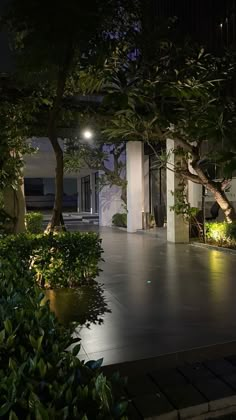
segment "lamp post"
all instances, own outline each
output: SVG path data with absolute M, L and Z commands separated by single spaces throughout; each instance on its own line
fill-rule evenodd
M 92 172 L 89 176 L 89 183 L 90 181 L 89 190 L 89 202 L 90 212 L 92 215 L 95 205 L 95 200 L 94 193 L 95 195 L 94 188 L 94 183 L 93 174 Z M 94 135 L 93 131 L 88 128 L 86 128 L 81 132 L 81 136 L 84 141 L 84 143 L 91 144 L 93 143 Z M 84 193 L 85 195 L 85 192 Z

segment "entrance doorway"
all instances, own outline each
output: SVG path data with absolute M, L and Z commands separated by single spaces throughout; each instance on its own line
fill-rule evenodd
M 82 178 L 81 179 L 81 208 L 82 212 L 90 212 L 91 210 L 91 198 L 90 179 L 90 175 L 89 175 Z

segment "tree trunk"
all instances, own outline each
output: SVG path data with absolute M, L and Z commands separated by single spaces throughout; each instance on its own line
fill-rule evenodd
M 61 224 L 61 220 L 63 220 L 62 214 L 63 192 L 63 183 L 64 171 L 63 152 L 61 148 L 57 139 L 52 141 L 50 137 L 51 143 L 53 147 L 56 159 L 56 166 L 55 189 L 55 195 L 54 204 L 51 221 L 49 223 L 46 229 L 46 232 L 55 231 L 53 230 L 58 230 Z
M 25 206 L 24 187 L 22 181 L 23 180 L 19 180 L 17 191 L 12 188 L 6 189 L 3 194 L 4 200 L 4 209 L 6 213 L 10 217 L 12 221 L 10 229 L 10 233 L 15 233 L 13 234 L 21 233 L 25 231 Z
M 231 222 L 236 221 L 236 214 L 235 210 L 233 206 L 228 199 L 224 191 L 223 191 L 219 188 L 214 187 L 216 186 L 211 186 L 210 185 L 206 186 L 213 194 L 216 201 L 219 205 L 223 212 L 224 212 L 225 218 L 228 223 L 233 223 Z
M 210 180 L 208 178 L 203 171 L 201 167 L 199 167 L 198 163 L 194 162 L 192 162 L 192 166 L 203 186 L 210 191 L 213 195 L 216 201 L 217 202 L 224 213 L 226 221 L 229 223 L 231 223 L 236 220 L 236 213 L 234 208 L 232 204 L 228 199 L 223 189 L 223 185 L 221 183 Z
M 49 115 L 48 134 L 49 139 L 52 145 L 55 155 L 56 159 L 55 192 L 55 197 L 53 211 L 51 220 L 46 228 L 46 232 L 51 232 L 58 229 L 60 227 L 63 220 L 62 213 L 63 191 L 64 162 L 63 151 L 58 141 L 57 130 L 58 121 L 60 113 L 62 100 L 64 94 L 66 82 L 71 62 L 73 55 L 72 43 L 70 42 L 67 49 L 63 66 L 59 69 L 56 95 L 54 99 L 52 108 Z M 63 224 L 63 228 L 65 231 L 65 225 Z
M 123 204 L 127 205 L 127 185 L 125 182 L 125 186 L 124 184 L 121 188 L 121 200 L 125 203 Z

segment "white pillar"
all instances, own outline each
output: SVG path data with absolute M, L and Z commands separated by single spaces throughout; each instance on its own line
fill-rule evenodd
M 144 155 L 144 211 L 148 213 L 150 212 L 150 187 L 149 176 L 150 178 L 149 169 L 149 155 Z
M 91 198 L 91 214 L 95 214 L 95 198 L 96 190 L 95 192 L 96 187 L 95 182 L 95 174 L 91 172 L 90 177 L 90 182 Z
M 127 208 L 128 212 L 127 217 L 127 232 L 135 232 L 143 227 L 142 218 L 142 213 L 144 209 L 144 178 L 143 171 L 144 161 L 143 142 L 131 141 L 126 144 L 126 164 L 127 186 Z
M 188 197 L 191 207 L 199 208 L 199 209 L 201 208 L 202 190 L 202 186 L 198 184 L 191 182 L 193 181 L 188 181 Z M 191 171 L 193 172 L 192 168 Z
M 169 208 L 175 204 L 175 197 L 172 193 L 178 189 L 180 178 L 173 170 L 178 159 L 173 152 L 173 150 L 175 147 L 175 142 L 171 139 L 167 139 L 166 151 L 169 156 L 167 168 L 167 218 L 167 241 L 175 243 L 189 243 L 189 224 L 182 215 L 178 215 L 172 210 Z

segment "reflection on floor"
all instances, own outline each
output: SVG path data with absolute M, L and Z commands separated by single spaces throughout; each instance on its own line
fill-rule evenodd
M 83 351 L 80 358 L 93 359 L 104 358 L 104 364 L 109 364 L 132 360 L 137 360 L 174 352 L 236 340 L 236 307 L 235 303 L 236 287 L 235 267 L 236 255 L 221 253 L 213 250 L 196 248 L 186 245 L 175 245 L 166 243 L 163 231 L 154 235 L 134 234 L 128 234 L 117 229 L 99 228 L 103 242 L 105 263 L 101 264 L 103 271 L 98 279 L 100 283 L 104 284 L 105 298 L 111 313 L 104 313 L 102 325 L 91 325 L 89 329 L 84 327 L 78 332 L 82 339 Z M 87 226 L 81 228 L 87 230 Z

